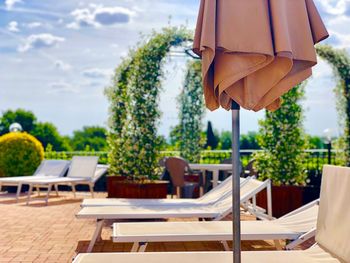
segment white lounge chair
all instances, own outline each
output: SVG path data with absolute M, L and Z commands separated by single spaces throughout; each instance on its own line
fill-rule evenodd
M 232 221 L 209 221 L 207 222 L 162 222 L 130 223 L 114 223 L 112 238 L 114 242 L 121 243 L 134 243 L 131 252 L 144 252 L 148 242 L 169 242 L 192 241 L 221 241 L 226 250 L 230 250 L 226 242 L 232 240 Z M 319 200 L 316 200 L 278 219 L 267 221 L 241 221 L 241 240 L 274 240 L 277 248 L 281 249 L 280 240 L 293 240 L 286 247 L 286 249 L 292 249 L 297 245 L 314 236 L 316 227 Z
M 323 176 L 315 239 L 317 243 L 309 249 L 302 251 L 256 251 L 242 252 L 242 263 L 248 263 L 252 262 L 267 263 L 343 263 L 350 262 L 350 209 L 348 209 L 350 197 L 350 168 L 331 166 L 328 165 L 323 167 Z M 92 253 L 80 254 L 74 259 L 74 263 L 111 262 L 136 263 L 147 262 L 159 263 L 161 262 L 174 263 L 172 262 L 190 263 L 194 262 L 209 263 L 215 262 L 226 263 L 232 262 L 232 252 L 177 252 L 159 253 L 155 252 L 153 253 Z
M 33 175 L 29 176 L 20 176 L 12 177 L 0 178 L 0 192 L 3 185 L 4 186 L 17 186 L 16 199 L 18 201 L 21 191 L 23 182 L 26 181 L 49 178 L 58 178 L 63 177 L 66 173 L 70 164 L 70 161 L 62 160 L 43 160 L 36 170 Z
M 93 219 L 97 220 L 96 228 L 88 248 L 88 252 L 91 252 L 94 245 L 97 239 L 100 239 L 101 233 L 105 220 L 134 219 L 157 219 L 161 218 L 165 219 L 170 218 L 202 218 L 206 219 L 219 220 L 231 213 L 232 207 L 232 191 L 228 191 L 225 195 L 212 204 L 208 204 L 198 205 L 198 204 L 179 206 L 181 205 L 172 205 L 168 206 L 164 205 L 141 206 L 143 205 L 131 206 L 106 206 L 84 207 L 77 213 L 76 217 L 80 219 Z M 266 188 L 270 189 L 270 180 L 267 180 L 263 182 L 253 179 L 249 179 L 241 188 L 241 203 L 246 204 L 261 191 Z M 252 212 L 256 212 L 258 216 L 262 216 L 263 211 L 254 206 L 249 210 Z M 264 216 L 270 218 L 271 216 L 271 207 L 268 208 L 269 215 Z M 267 202 L 271 205 L 271 201 Z
M 116 198 L 102 198 L 88 199 L 84 199 L 80 207 L 112 206 L 158 206 L 162 205 L 169 206 L 176 205 L 174 206 L 195 205 L 209 205 L 214 203 L 224 195 L 229 192 L 232 188 L 232 177 L 230 176 L 220 184 L 199 198 L 193 199 L 138 199 Z M 250 178 L 240 178 L 240 185 L 242 186 L 247 183 Z
M 66 185 L 71 186 L 75 199 L 76 195 L 75 186 L 78 185 L 84 184 L 89 186 L 92 197 L 93 197 L 93 189 L 94 183 L 100 178 L 95 176 L 97 167 L 98 157 L 94 156 L 74 156 L 73 158 L 66 177 L 56 178 L 40 178 L 33 180 L 23 181 L 23 184 L 28 184 L 29 186 L 28 196 L 27 201 L 27 205 L 32 200 L 31 196 L 34 187 L 39 188 L 43 188 L 47 189 L 46 194 L 45 202 L 48 203 L 48 198 L 51 191 L 54 186 L 57 194 L 58 185 Z

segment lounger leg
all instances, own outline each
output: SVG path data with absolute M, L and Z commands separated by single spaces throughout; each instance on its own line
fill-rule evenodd
M 52 188 L 52 184 L 49 184 L 47 190 L 45 201 L 46 205 L 48 205 L 49 194 L 50 194 Z
M 148 243 L 146 242 L 139 242 L 139 248 L 138 252 L 145 252 L 146 248 Z
M 89 187 L 92 198 L 94 198 L 94 195 L 93 184 L 89 184 Z
M 130 252 L 137 252 L 139 248 L 139 242 L 134 242 Z
M 283 247 L 280 240 L 274 240 L 274 244 L 277 250 L 283 250 Z
M 33 189 L 33 185 L 31 184 L 30 183 L 28 192 L 27 196 L 27 200 L 26 204 L 29 205 L 30 200 L 31 202 L 31 197 Z
M 39 197 L 40 195 L 40 187 L 38 186 L 36 186 L 36 190 L 38 194 Z
M 75 184 L 72 183 L 71 186 L 74 197 L 75 199 L 76 197 L 76 193 Z
M 58 186 L 56 183 L 54 186 L 56 194 L 56 196 L 59 196 L 58 187 Z
M 272 218 L 272 197 L 271 182 L 269 182 L 269 184 L 267 186 L 267 212 L 269 217 Z
M 181 198 L 181 192 L 180 187 L 176 187 L 176 192 L 177 198 Z
M 227 251 L 231 251 L 231 250 L 227 242 L 228 241 L 221 241 L 222 244 L 226 252 Z
M 88 247 L 87 252 L 88 253 L 92 252 L 92 250 L 95 244 L 99 237 L 100 238 L 101 238 L 102 226 L 103 228 L 104 221 L 99 219 L 98 221 L 97 219 L 96 227 L 95 231 L 91 240 Z
M 22 187 L 22 183 L 19 183 L 17 187 L 16 198 L 16 202 L 20 201 L 19 200 L 19 198 L 21 191 Z
M 2 184 L 0 182 L 0 193 L 2 189 Z

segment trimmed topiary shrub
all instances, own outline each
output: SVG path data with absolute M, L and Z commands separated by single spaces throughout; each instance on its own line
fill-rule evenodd
M 13 132 L 4 135 L 0 137 L 0 177 L 13 176 L 17 176 L 32 175 L 44 157 L 44 150 L 42 144 L 34 137 L 24 132 L 24 133 Z

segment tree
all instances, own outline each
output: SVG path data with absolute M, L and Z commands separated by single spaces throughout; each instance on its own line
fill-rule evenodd
M 201 144 L 202 146 L 201 137 L 202 120 L 204 113 L 204 102 L 201 73 L 201 65 L 200 61 L 190 61 L 187 65 L 187 72 L 185 78 L 183 90 L 179 96 L 180 112 L 179 111 L 180 127 L 180 155 L 184 158 L 191 162 L 200 162 Z
M 70 150 L 69 142 L 64 139 L 59 133 L 56 127 L 52 123 L 46 122 L 38 122 L 30 132 L 30 134 L 31 134 L 37 138 L 43 145 L 43 146 L 46 150 L 47 145 L 51 145 L 53 150 L 56 151 L 65 151 Z
M 246 134 L 241 135 L 240 140 L 240 148 L 242 149 L 246 149 L 253 150 L 260 149 L 260 147 L 258 141 L 258 134 L 255 132 L 249 132 Z
M 270 177 L 275 185 L 283 184 L 290 185 L 303 185 L 306 183 L 307 173 L 305 166 L 307 143 L 302 124 L 303 118 L 303 111 L 300 102 L 304 95 L 304 85 L 302 84 L 295 87 L 283 96 L 283 103 L 281 107 L 274 112 L 266 111 L 265 119 L 259 122 L 260 130 L 259 143 L 263 151 L 257 152 L 254 156 L 256 160 L 256 167 L 262 180 Z
M 232 133 L 229 131 L 224 131 L 220 133 L 219 144 L 221 145 L 221 149 L 224 150 L 230 150 L 232 147 Z
M 105 128 L 97 126 L 86 126 L 81 130 L 77 130 L 73 132 L 73 135 L 71 139 L 71 145 L 74 151 L 81 151 L 85 150 L 87 146 L 92 150 L 97 151 L 103 151 L 107 149 L 107 131 Z
M 22 126 L 23 130 L 29 133 L 33 130 L 34 127 L 37 120 L 33 112 L 24 110 L 25 109 L 19 109 L 15 110 L 8 110 L 4 112 L 3 113 L 0 119 L 0 136 L 9 132 L 9 128 L 12 123 L 18 123 Z
M 217 135 L 215 135 L 214 130 L 213 130 L 211 121 L 208 121 L 207 130 L 207 139 L 206 143 L 205 148 L 216 149 L 218 145 L 219 140 Z

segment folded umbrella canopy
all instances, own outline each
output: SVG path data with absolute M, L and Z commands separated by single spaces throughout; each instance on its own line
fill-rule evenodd
M 257 111 L 262 109 L 275 110 L 279 108 L 281 103 L 280 97 L 294 86 L 311 76 L 311 69 L 317 62 L 314 44 L 328 37 L 328 33 L 315 6 L 313 0 L 201 0 L 193 47 L 193 51 L 202 58 L 202 67 L 203 83 L 206 106 L 211 110 L 215 110 L 221 106 L 227 110 L 232 109 L 232 168 L 234 179 L 233 184 L 233 258 L 236 263 L 240 262 L 240 210 L 239 203 L 239 109 L 241 105 L 245 109 Z
M 280 97 L 291 88 L 311 76 L 311 67 L 317 63 L 314 44 L 327 37 L 328 33 L 312 0 L 202 0 L 198 17 L 194 43 L 194 52 L 202 57 L 202 67 L 206 105 L 211 111 L 221 106 L 226 109 L 230 109 L 232 99 L 245 109 L 257 111 L 264 108 L 275 110 L 280 106 Z

